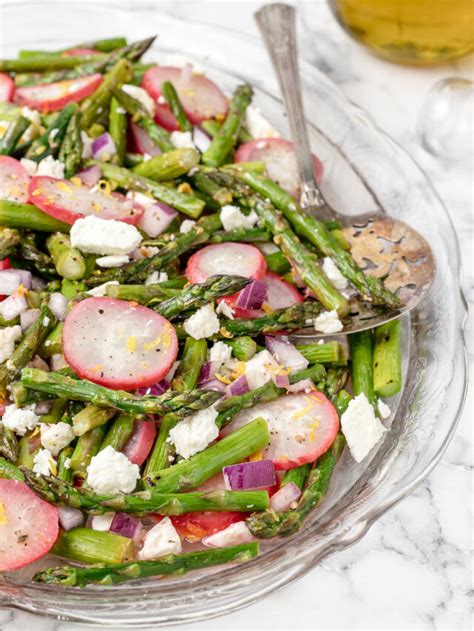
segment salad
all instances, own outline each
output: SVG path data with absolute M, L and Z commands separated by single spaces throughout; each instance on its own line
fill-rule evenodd
M 325 499 L 343 449 L 357 464 L 364 461 L 387 433 L 392 411 L 384 400 L 401 391 L 401 328 L 397 319 L 371 330 L 345 335 L 344 328 L 356 303 L 364 301 L 382 311 L 399 307 L 401 299 L 355 262 L 343 229 L 336 221 L 317 221 L 299 208 L 300 185 L 293 148 L 252 103 L 252 87 L 244 83 L 227 96 L 197 64 L 178 56 L 146 64 L 141 59 L 155 38 L 132 43 L 119 36 L 54 52 L 23 50 L 16 59 L 0 62 L 0 573 L 30 567 L 33 581 L 68 586 L 117 583 L 251 560 L 259 554 L 259 544 L 270 538 L 294 535 Z M 324 178 L 324 165 L 314 156 L 315 177 Z

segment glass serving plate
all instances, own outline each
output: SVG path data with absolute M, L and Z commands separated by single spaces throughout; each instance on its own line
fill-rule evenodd
M 81 589 L 56 587 L 31 583 L 31 570 L 0 576 L 0 605 L 29 611 L 41 615 L 94 624 L 135 627 L 195 621 L 227 613 L 250 604 L 305 574 L 326 556 L 357 542 L 381 515 L 413 491 L 439 461 L 455 431 L 466 389 L 466 356 L 462 330 L 466 309 L 459 282 L 460 255 L 455 231 L 446 210 L 425 175 L 403 150 L 375 126 L 367 114 L 349 102 L 334 84 L 314 68 L 301 61 L 301 73 L 312 146 L 324 164 L 323 192 L 338 211 L 361 213 L 378 207 L 418 229 L 431 245 L 437 261 L 437 276 L 427 296 L 404 322 L 404 385 L 402 393 L 390 403 L 393 411 L 384 442 L 359 466 L 345 452 L 339 464 L 327 500 L 307 521 L 303 530 L 293 537 L 262 543 L 261 557 L 247 564 L 223 567 L 182 577 L 143 580 L 117 586 L 98 586 Z M 66 2 L 33 4 L 5 2 L 2 8 L 2 57 L 14 55 L 19 48 L 60 48 L 70 44 L 124 33 L 131 41 L 159 32 L 157 45 L 147 58 L 159 60 L 173 51 L 190 56 L 205 65 L 211 78 L 230 93 L 238 82 L 249 81 L 255 88 L 255 103 L 285 136 L 289 136 L 286 121 L 266 53 L 259 41 L 234 31 L 171 18 L 150 5 L 136 2 L 128 9 L 111 4 Z M 43 567 L 55 561 L 50 558 L 33 568 Z

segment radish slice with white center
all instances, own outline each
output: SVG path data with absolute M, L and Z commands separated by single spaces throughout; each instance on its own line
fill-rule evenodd
M 180 128 L 174 115 L 167 105 L 157 103 L 156 110 L 154 119 L 156 123 L 165 129 L 171 132 L 174 131 L 179 131 Z
M 263 459 L 271 459 L 276 469 L 287 470 L 309 462 L 313 462 L 329 449 L 339 429 L 339 418 L 336 410 L 332 403 L 321 393 L 316 390 L 309 393 L 288 394 L 268 403 L 262 403 L 240 412 L 233 419 L 220 433 L 224 436 L 230 434 L 258 417 L 262 417 L 267 420 L 270 434 L 270 442 L 263 450 L 262 455 Z
M 4 73 L 0 73 L 0 102 L 7 102 L 11 101 L 14 93 L 15 87 L 13 79 L 8 75 Z
M 62 337 L 63 352 L 67 362 L 81 377 L 110 388 L 130 390 L 150 386 L 160 380 L 168 373 L 176 358 L 178 351 L 178 342 L 174 328 L 166 319 L 150 309 L 131 302 L 108 298 L 93 297 L 82 301 L 74 306 L 65 320 Z
M 36 109 L 45 113 L 60 110 L 70 103 L 81 101 L 96 91 L 103 80 L 102 74 L 94 74 L 89 76 L 47 84 L 17 88 L 14 95 L 14 102 L 20 105 Z
M 257 280 L 262 279 L 266 271 L 266 260 L 258 248 L 247 244 L 235 243 L 212 244 L 201 249 L 191 256 L 188 262 L 185 274 L 191 283 L 202 283 L 210 277 L 217 274 L 222 275 L 236 275 Z
M 125 445 L 122 451 L 132 463 L 141 466 L 149 455 L 154 443 L 156 435 L 156 426 L 154 420 L 140 420 L 136 419 L 134 423 L 134 429 L 132 434 Z
M 137 124 L 132 122 L 130 125 L 131 136 L 133 148 L 137 152 L 145 155 L 154 156 L 159 155 L 162 153 L 159 147 L 155 144 L 144 130 L 140 128 Z
M 9 571 L 18 569 L 32 563 L 47 554 L 56 540 L 59 532 L 58 519 L 58 509 L 35 495 L 24 482 L 6 479 L 0 479 L 0 571 Z
M 225 95 L 216 84 L 203 75 L 185 73 L 182 68 L 162 66 L 149 69 L 144 75 L 141 86 L 156 100 L 162 95 L 161 87 L 164 82 L 169 81 L 174 85 L 187 116 L 193 124 L 198 124 L 207 119 L 219 116 L 225 116 L 228 108 L 228 102 Z
M 108 188 L 89 188 L 78 181 L 72 182 L 68 180 L 57 179 L 47 176 L 36 176 L 31 179 L 29 190 L 30 202 L 47 214 L 68 224 L 73 224 L 77 219 L 90 215 L 94 215 L 102 219 L 113 219 L 137 225 L 143 213 L 143 208 L 133 201 L 118 193 L 111 193 Z
M 30 182 L 30 178 L 26 170 L 19 161 L 11 157 L 2 155 L 0 158 L 0 198 L 15 202 L 24 203 L 28 202 L 29 194 L 28 189 Z
M 97 50 L 89 48 L 79 47 L 81 48 L 72 48 L 62 52 L 63 56 L 79 56 L 96 55 L 101 54 Z
M 277 138 L 262 138 L 240 145 L 235 155 L 235 162 L 262 161 L 265 163 L 268 176 L 294 197 L 299 198 L 300 194 L 300 181 L 294 148 L 292 142 Z M 320 181 L 323 169 L 322 164 L 316 156 L 313 156 L 314 168 L 316 179 Z

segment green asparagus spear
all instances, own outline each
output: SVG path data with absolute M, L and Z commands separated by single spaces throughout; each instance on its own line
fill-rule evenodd
M 202 122 L 201 126 L 206 133 L 211 137 L 215 137 L 216 135 L 222 127 L 222 123 L 214 119 L 209 119 Z M 242 124 L 239 132 L 238 139 L 239 143 L 244 143 L 249 142 L 253 140 L 253 138 L 248 132 Z
M 61 322 L 59 322 L 46 337 L 44 341 L 38 350 L 38 354 L 45 359 L 52 357 L 53 355 L 62 353 L 62 332 L 64 324 Z
M 258 243 L 266 242 L 271 240 L 271 235 L 266 229 L 256 227 L 258 228 L 241 228 L 229 231 L 219 231 L 213 234 L 209 241 L 212 243 L 232 242 L 251 243 L 257 242 Z
M 71 459 L 73 452 L 73 446 L 68 446 L 61 450 L 58 456 L 57 467 L 57 478 L 67 483 L 72 484 L 73 482 L 73 473 L 70 464 Z
M 284 486 L 291 483 L 295 484 L 301 491 L 304 488 L 311 468 L 311 464 L 307 463 L 286 471 L 280 486 Z
M 335 363 L 339 361 L 340 355 L 340 345 L 336 340 L 322 344 L 313 343 L 311 344 L 297 345 L 296 348 L 310 363 Z
M 115 410 L 99 408 L 93 405 L 87 405 L 73 417 L 72 423 L 74 431 L 77 436 L 81 436 L 90 430 L 105 424 L 109 420 L 116 414 Z
M 127 118 L 125 110 L 120 105 L 116 98 L 114 96 L 111 100 L 109 115 L 109 133 L 114 142 L 116 149 L 116 154 L 112 157 L 112 162 L 120 166 L 123 162 L 125 153 L 126 143 L 127 122 Z
M 7 479 L 11 479 L 20 481 L 24 482 L 24 477 L 19 467 L 18 467 L 4 458 L 0 457 L 0 478 Z M 1 435 L 1 428 L 0 433 Z
M 135 422 L 134 417 L 126 414 L 119 414 L 110 425 L 108 430 L 100 446 L 100 451 L 104 449 L 108 446 L 112 446 L 116 451 L 121 451 L 132 434 L 134 429 Z
M 7 200 L 0 200 L 0 225 L 12 228 L 22 229 L 23 228 L 43 232 L 54 232 L 58 231 L 66 233 L 70 232 L 71 226 L 60 221 L 44 213 L 33 205 L 14 202 Z
M 93 429 L 92 429 L 79 437 L 73 452 L 70 458 L 70 468 L 73 474 L 81 478 L 85 478 L 87 475 L 87 469 L 92 459 L 98 452 L 106 432 L 106 425 L 102 425 Z
M 215 182 L 201 169 L 193 174 L 190 178 L 196 188 L 218 206 L 215 210 L 232 202 L 232 194 L 229 190 Z
M 77 249 L 71 246 L 70 240 L 67 235 L 60 233 L 54 233 L 47 240 L 46 245 L 59 275 L 64 278 L 70 280 L 80 280 L 85 276 L 86 270 L 86 262 L 81 252 Z
M 33 142 L 26 153 L 25 157 L 34 161 L 39 162 L 49 156 L 57 157 L 62 143 L 65 137 L 68 126 L 71 118 L 78 108 L 77 104 L 73 103 L 65 106 L 53 119 L 43 134 Z M 31 225 L 26 227 L 32 228 Z
M 338 393 L 346 384 L 348 377 L 348 371 L 346 367 L 329 367 L 327 371 L 326 376 L 323 382 L 316 385 L 322 391 L 333 401 L 336 397 Z
M 6 227 L 0 226 L 0 261 L 14 253 L 16 248 L 20 242 L 21 237 L 18 230 Z
M 371 404 L 377 409 L 377 398 L 374 393 L 373 366 L 373 339 L 371 330 L 356 332 L 348 337 L 351 361 L 352 388 L 355 396 L 364 393 Z
M 283 275 L 291 271 L 291 266 L 288 260 L 284 254 L 280 251 L 277 252 L 274 252 L 265 256 L 266 261 L 268 269 L 278 274 Z
M 175 117 L 181 131 L 192 131 L 192 125 L 188 119 L 175 88 L 171 82 L 165 81 L 161 87 L 161 91 L 171 111 Z
M 34 458 L 40 449 L 41 445 L 40 440 L 40 432 L 31 431 L 25 434 L 19 441 L 19 453 L 16 464 L 22 467 L 32 469 L 34 465 Z
M 53 424 L 58 423 L 62 420 L 66 410 L 67 404 L 68 403 L 66 399 L 54 399 L 51 403 L 51 408 L 49 413 L 45 414 L 40 417 L 40 422 L 47 424 Z
M 255 341 L 249 336 L 241 336 L 227 340 L 226 339 L 226 344 L 232 348 L 232 353 L 235 358 L 241 361 L 248 361 L 256 353 L 257 349 L 257 345 Z
M 182 292 L 179 289 L 175 289 L 163 287 L 159 284 L 147 285 L 138 285 L 111 285 L 106 288 L 106 294 L 108 297 L 132 301 L 145 305 L 149 304 L 152 300 L 156 302 L 160 300 L 164 300 L 178 295 Z
M 70 69 L 85 64 L 98 61 L 102 62 L 104 56 L 100 55 L 68 56 L 45 54 L 46 55 L 9 60 L 0 60 L 0 72 L 12 72 L 16 73 L 31 72 L 40 72 L 54 70 Z
M 34 581 L 57 585 L 84 587 L 89 584 L 94 583 L 109 585 L 152 576 L 176 574 L 183 575 L 192 570 L 206 568 L 227 563 L 247 562 L 259 555 L 259 544 L 255 542 L 230 547 L 195 551 L 179 555 L 168 555 L 156 561 L 140 561 L 112 566 L 107 565 L 84 568 L 75 566 L 57 567 L 44 570 L 35 574 Z
M 54 545 L 52 551 L 54 555 L 70 559 L 77 562 L 93 564 L 98 563 L 105 563 L 110 564 L 121 563 L 135 558 L 135 547 L 132 539 L 111 532 L 94 530 L 89 528 L 78 527 L 68 531 L 62 531 Z
M 127 43 L 125 38 L 121 37 L 116 37 L 114 38 L 100 40 L 77 44 L 64 49 L 55 51 L 33 50 L 24 49 L 19 51 L 18 56 L 19 59 L 25 59 L 35 57 L 40 57 L 48 55 L 56 56 L 68 51 L 71 49 L 80 49 L 85 48 L 92 49 L 99 52 L 110 52 L 118 48 L 124 47 Z
M 80 113 L 75 111 L 69 120 L 65 135 L 61 145 L 58 158 L 64 165 L 64 177 L 67 179 L 71 178 L 80 168 L 82 161 L 83 144 L 80 132 Z
M 58 275 L 53 261 L 51 257 L 40 249 L 37 245 L 37 234 L 29 231 L 23 231 L 21 240 L 19 246 L 18 253 L 23 262 L 24 266 L 29 268 L 33 271 L 37 271 L 40 275 L 50 279 L 56 279 Z
M 401 325 L 400 320 L 393 320 L 374 329 L 374 337 L 373 370 L 374 391 L 377 395 L 383 397 L 391 397 L 400 391 L 402 380 L 401 351 Z
M 14 432 L 0 423 L 0 455 L 12 462 L 14 462 L 18 459 L 19 451 L 18 441 Z
M 7 129 L 0 140 L 0 155 L 11 155 L 15 149 L 21 137 L 31 124 L 31 121 L 27 118 L 21 115 L 11 121 Z
M 342 389 L 338 393 L 333 403 L 335 406 L 339 416 L 340 418 L 346 410 L 352 397 L 346 390 Z
M 195 149 L 189 148 L 177 148 L 169 151 L 163 154 L 152 157 L 148 160 L 143 162 L 134 168 L 133 172 L 157 181 L 167 181 L 175 179 L 187 173 L 199 163 L 199 154 Z

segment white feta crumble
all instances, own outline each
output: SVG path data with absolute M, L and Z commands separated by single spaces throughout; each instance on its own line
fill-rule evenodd
M 127 254 L 136 249 L 142 240 L 142 236 L 135 226 L 128 224 L 124 222 L 111 219 L 102 219 L 92 215 L 77 219 L 73 225 L 70 233 L 71 245 L 78 248 L 82 252 L 105 255 L 122 255 Z
M 63 464 L 64 469 L 69 470 L 71 467 L 71 459 L 72 458 L 68 457 L 64 459 Z
M 168 53 L 165 58 L 165 64 L 163 65 L 176 67 L 183 68 L 188 64 L 192 66 L 193 73 L 198 74 L 204 74 L 204 68 L 202 65 L 191 58 L 177 53 Z
M 125 264 L 129 262 L 129 257 L 126 255 L 107 255 L 109 256 L 104 256 L 96 259 L 96 264 L 101 267 L 106 268 L 111 268 L 120 267 Z
M 41 423 L 41 445 L 51 453 L 52 455 L 57 456 L 61 450 L 72 442 L 75 436 L 72 426 L 64 422 L 57 423 Z
M 215 422 L 218 412 L 213 405 L 211 407 L 201 410 L 190 416 L 186 417 L 170 430 L 169 435 L 169 441 L 174 445 L 177 452 L 180 456 L 186 459 L 205 449 L 211 442 L 217 438 L 219 430 Z
M 327 334 L 331 334 L 340 332 L 343 328 L 343 324 L 339 319 L 337 311 L 333 310 L 334 311 L 325 311 L 319 314 L 314 320 L 314 326 L 315 330 Z
M 105 531 L 105 532 L 109 531 L 111 525 L 116 513 L 112 511 L 111 512 L 107 512 L 101 515 L 96 515 L 92 517 L 91 522 L 91 529 L 98 531 Z
M 245 120 L 245 125 L 248 131 L 253 138 L 261 138 L 280 137 L 279 133 L 261 113 L 259 108 L 251 106 L 249 106 L 246 111 Z
M 281 366 L 277 363 L 275 359 L 268 350 L 262 350 L 245 363 L 245 374 L 248 383 L 251 390 L 255 389 L 269 382 L 276 373 L 281 370 Z
M 162 95 L 160 95 L 156 100 L 159 105 L 166 105 L 167 102 L 166 101 L 165 97 Z
M 147 277 L 145 281 L 145 286 L 146 286 L 163 282 L 166 282 L 168 279 L 168 274 L 165 272 L 161 271 L 161 272 L 156 271 L 152 271 Z
M 37 169 L 36 175 L 41 176 L 49 176 L 55 178 L 60 179 L 64 178 L 64 164 L 60 161 L 55 159 L 50 155 L 45 158 L 39 162 Z
M 170 140 L 173 145 L 177 148 L 195 148 L 195 145 L 193 141 L 191 132 L 187 132 L 173 131 L 170 135 Z
M 51 453 L 48 449 L 40 449 L 35 455 L 33 461 L 33 472 L 37 474 L 48 476 L 49 475 L 56 470 L 56 463 Z
M 201 339 L 206 338 L 218 333 L 220 327 L 219 320 L 212 304 L 207 304 L 200 308 L 191 316 L 185 321 L 183 327 L 186 333 L 195 339 Z
M 196 224 L 196 220 L 185 219 L 181 224 L 180 229 L 180 233 L 184 233 L 185 234 L 189 232 L 194 228 Z
M 368 400 L 365 394 L 361 393 L 350 401 L 346 410 L 341 417 L 341 427 L 354 460 L 359 463 L 366 457 L 371 450 L 381 439 L 386 430 L 376 415 L 373 407 Z
M 246 216 L 237 206 L 229 205 L 222 206 L 220 213 L 220 219 L 225 231 L 229 231 L 242 228 L 249 229 L 254 227 L 258 220 L 257 214 L 253 210 Z
M 38 110 L 28 108 L 27 106 L 23 106 L 21 111 L 22 115 L 29 120 L 30 120 L 30 122 L 39 127 L 41 126 L 41 118 Z
M 389 406 L 382 400 L 378 399 L 377 405 L 380 418 L 385 419 L 389 418 L 391 414 L 391 410 Z
M 165 517 L 146 533 L 143 546 L 138 553 L 138 560 L 151 560 L 171 554 L 180 554 L 182 550 L 181 540 L 179 535 L 169 517 Z
M 331 257 L 325 257 L 323 261 L 322 268 L 327 277 L 330 281 L 338 290 L 342 290 L 347 288 L 348 284 L 348 280 L 344 277 L 337 266 L 334 262 Z
M 152 118 L 155 114 L 156 109 L 154 101 L 144 89 L 138 86 L 128 84 L 124 84 L 121 89 L 129 95 L 141 103 Z
M 22 330 L 20 325 L 15 325 L 0 329 L 0 364 L 4 363 L 12 354 L 15 348 L 15 343 L 21 338 L 22 334 Z
M 19 409 L 14 403 L 5 407 L 5 411 L 2 418 L 2 422 L 4 426 L 19 435 L 24 436 L 26 432 L 33 429 L 38 423 L 39 417 L 34 410 L 34 405 L 25 406 Z
M 249 529 L 245 521 L 240 521 L 230 525 L 224 529 L 210 535 L 206 536 L 203 540 L 204 545 L 211 547 L 217 548 L 249 543 L 256 539 Z
M 59 129 L 57 128 L 53 128 L 49 134 L 49 140 L 52 141 L 53 141 L 55 137 L 59 131 Z
M 130 493 L 134 491 L 137 482 L 140 477 L 140 472 L 139 468 L 136 464 L 132 464 L 128 458 L 122 453 L 117 451 L 111 446 L 108 446 L 96 455 L 92 459 L 87 469 L 87 484 L 91 489 L 97 493 Z
M 91 158 L 93 154 L 92 150 L 92 146 L 94 139 L 88 136 L 88 135 L 85 131 L 81 130 L 80 135 L 82 143 L 82 158 L 85 159 Z
M 20 164 L 24 167 L 30 177 L 32 177 L 36 175 L 37 171 L 37 164 L 35 161 L 25 158 L 21 158 L 20 160 Z
M 277 252 L 281 250 L 273 243 L 269 242 L 267 243 L 263 243 L 255 244 L 264 255 L 268 255 Z
M 233 320 L 234 319 L 235 311 L 225 300 L 223 300 L 218 303 L 218 305 L 216 309 L 216 313 L 225 317 L 231 320 Z
M 220 340 L 214 343 L 209 352 L 209 361 L 210 361 L 216 364 L 216 369 L 219 370 L 219 368 L 231 359 L 232 353 L 232 348 Z
M 119 285 L 119 281 L 109 281 L 107 282 L 102 284 L 94 288 L 87 291 L 86 293 L 89 295 L 96 297 L 104 297 L 106 294 L 106 289 L 108 286 Z

